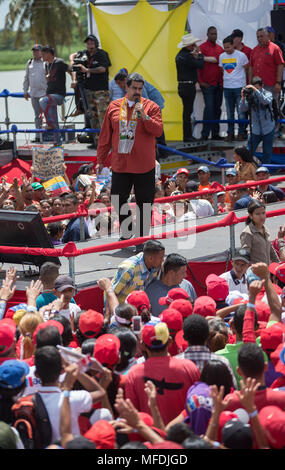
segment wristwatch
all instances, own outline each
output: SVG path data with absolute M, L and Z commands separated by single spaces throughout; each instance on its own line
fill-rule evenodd
M 146 120 L 149 120 L 150 118 L 147 114 L 146 116 Z
M 70 391 L 68 390 L 64 390 L 63 393 L 64 398 L 69 398 L 70 396 Z

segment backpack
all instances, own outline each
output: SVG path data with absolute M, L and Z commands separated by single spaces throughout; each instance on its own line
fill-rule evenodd
M 52 429 L 47 411 L 43 401 L 39 393 L 34 393 L 36 394 L 22 397 L 12 406 L 13 417 L 14 421 L 12 425 L 18 432 L 25 449 L 42 449 L 46 447 L 51 443 L 52 435 Z

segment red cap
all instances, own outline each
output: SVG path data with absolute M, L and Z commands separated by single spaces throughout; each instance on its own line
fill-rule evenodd
M 182 288 L 174 288 L 169 290 L 167 296 L 159 298 L 159 304 L 162 305 L 169 305 L 175 300 L 182 299 L 189 300 L 189 294 Z
M 208 296 L 212 297 L 215 301 L 224 301 L 228 295 L 229 293 L 229 286 L 226 280 L 220 277 L 215 274 L 211 274 L 207 276 L 205 283 L 207 287 L 207 292 Z
M 144 412 L 140 412 L 138 413 L 140 417 L 145 424 L 150 427 L 164 439 L 166 438 L 166 432 L 162 431 L 161 429 L 157 428 L 153 425 L 154 423 L 153 417 L 149 414 Z M 146 440 L 136 432 L 133 432 L 127 435 L 130 441 L 136 441 L 143 442 Z
M 185 351 L 188 347 L 189 346 L 187 341 L 184 338 L 184 332 L 182 328 L 180 331 L 179 330 L 175 336 L 175 343 L 180 353 Z
M 174 300 L 171 304 L 171 308 L 173 308 L 177 310 L 181 313 L 183 318 L 185 318 L 191 315 L 193 311 L 193 307 L 191 302 L 189 300 L 181 299 L 176 299 L 178 300 Z
M 142 330 L 142 340 L 145 345 L 151 349 L 159 349 L 166 345 L 168 341 L 169 337 L 169 331 L 165 322 L 161 322 L 154 324 L 150 322 L 145 324 Z
M 285 283 L 285 264 L 284 262 L 282 263 L 272 263 L 269 265 L 269 269 L 270 273 L 276 276 L 281 282 Z
M 118 337 L 112 334 L 105 334 L 96 339 L 94 350 L 94 357 L 102 364 L 106 364 L 107 366 L 111 366 L 115 365 L 118 361 L 120 356 L 120 341 Z
M 264 428 L 267 439 L 271 447 L 275 449 L 282 449 L 285 445 L 285 412 L 276 406 L 266 406 L 260 410 L 258 416 L 261 426 Z
M 182 329 L 183 323 L 183 318 L 180 312 L 172 307 L 172 304 L 171 307 L 163 311 L 159 316 L 162 322 L 166 323 L 168 327 L 170 333 L 177 332 Z
M 151 449 L 183 449 L 183 447 L 179 444 L 175 442 L 167 440 L 154 444 L 150 444 L 152 445 L 148 447 Z
M 79 322 L 79 329 L 82 334 L 89 338 L 93 338 L 96 337 L 101 330 L 103 325 L 104 320 L 104 316 L 100 313 L 94 310 L 90 309 L 80 315 Z
M 271 312 L 270 308 L 268 304 L 262 301 L 258 301 L 258 299 L 255 303 L 255 307 L 257 315 L 259 321 L 263 321 L 268 322 L 269 317 L 271 313 Z
M 222 432 L 223 428 L 227 422 L 235 418 L 238 419 L 239 419 L 237 414 L 233 412 L 229 411 L 223 411 L 220 415 L 219 421 L 218 440 L 220 442 L 222 442 Z
M 285 340 L 285 326 L 281 323 L 276 323 L 260 331 L 260 338 L 262 349 L 265 351 L 275 351 L 277 347 L 278 347 L 280 343 L 283 343 L 283 336 Z
M 84 434 L 84 437 L 91 441 L 96 445 L 96 449 L 114 449 L 116 441 L 116 433 L 114 428 L 108 421 L 104 420 L 99 420 L 93 424 L 91 428 Z
M 283 358 L 284 352 L 284 344 L 283 342 L 279 344 L 275 350 L 275 351 L 270 354 L 270 358 L 274 366 L 276 372 L 278 372 L 282 374 L 283 375 L 285 375 L 285 365 L 281 357 Z
M 13 344 L 15 340 L 16 329 L 16 325 L 14 321 L 12 319 L 8 318 L 3 318 L 5 319 L 0 320 L 0 346 L 4 346 L 5 348 L 1 352 L 1 354 L 5 353 L 10 349 Z
M 61 336 L 63 334 L 64 328 L 63 324 L 55 320 L 48 320 L 48 321 L 41 323 L 38 325 L 33 334 L 33 343 L 36 344 L 36 338 L 38 331 L 45 328 L 49 326 L 53 326 L 57 328 Z
M 216 312 L 216 303 L 211 297 L 207 296 L 202 296 L 197 298 L 194 304 L 193 313 L 201 315 L 205 317 L 210 316 L 215 316 Z
M 187 174 L 185 175 L 189 176 L 189 170 L 185 168 L 179 168 L 176 174 L 176 175 L 183 174 Z
M 132 305 L 137 308 L 138 313 L 140 314 L 144 308 L 147 308 L 149 311 L 151 307 L 149 299 L 145 291 L 134 290 L 136 291 L 131 292 L 126 298 L 125 302 Z

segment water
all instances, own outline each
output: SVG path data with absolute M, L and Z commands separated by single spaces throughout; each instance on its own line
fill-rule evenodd
M 34 115 L 32 106 L 30 100 L 28 102 L 23 98 L 17 98 L 9 97 L 8 102 L 8 110 L 10 122 L 13 123 L 17 122 L 16 126 L 20 129 L 31 129 L 35 128 L 34 121 Z M 5 88 L 10 92 L 23 92 L 23 82 L 25 74 L 25 70 L 20 70 L 18 71 L 8 71 L 0 72 L 0 89 L 1 93 Z M 5 110 L 5 99 L 0 97 L 0 122 L 1 130 L 7 129 L 4 122 L 6 117 Z M 73 112 L 75 108 L 74 99 L 73 97 L 67 97 L 65 105 L 65 114 Z M 66 80 L 66 86 L 67 92 L 72 92 L 70 86 L 71 78 L 67 73 Z M 75 118 L 70 118 L 67 122 L 79 124 L 82 120 L 82 116 Z M 58 106 L 58 111 L 61 121 L 61 108 Z M 18 122 L 30 122 L 30 124 L 18 124 Z M 77 125 L 78 128 L 82 126 Z

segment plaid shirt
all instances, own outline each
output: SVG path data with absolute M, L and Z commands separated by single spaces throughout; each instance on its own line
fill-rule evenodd
M 135 290 L 144 290 L 154 279 L 158 278 L 160 273 L 160 269 L 153 268 L 150 270 L 148 270 L 145 264 L 143 256 L 143 252 L 138 254 L 123 261 L 118 267 L 118 269 L 112 281 L 112 286 L 117 296 L 119 303 L 123 303 L 128 295 Z
M 206 362 L 210 360 L 214 360 L 222 362 L 227 366 L 231 374 L 233 381 L 233 387 L 237 390 L 237 384 L 235 376 L 234 376 L 232 368 L 229 361 L 224 357 L 214 353 L 210 351 L 210 349 L 206 346 L 191 346 L 187 348 L 184 352 L 176 356 L 176 358 L 181 359 L 188 359 L 194 362 L 201 372 Z

